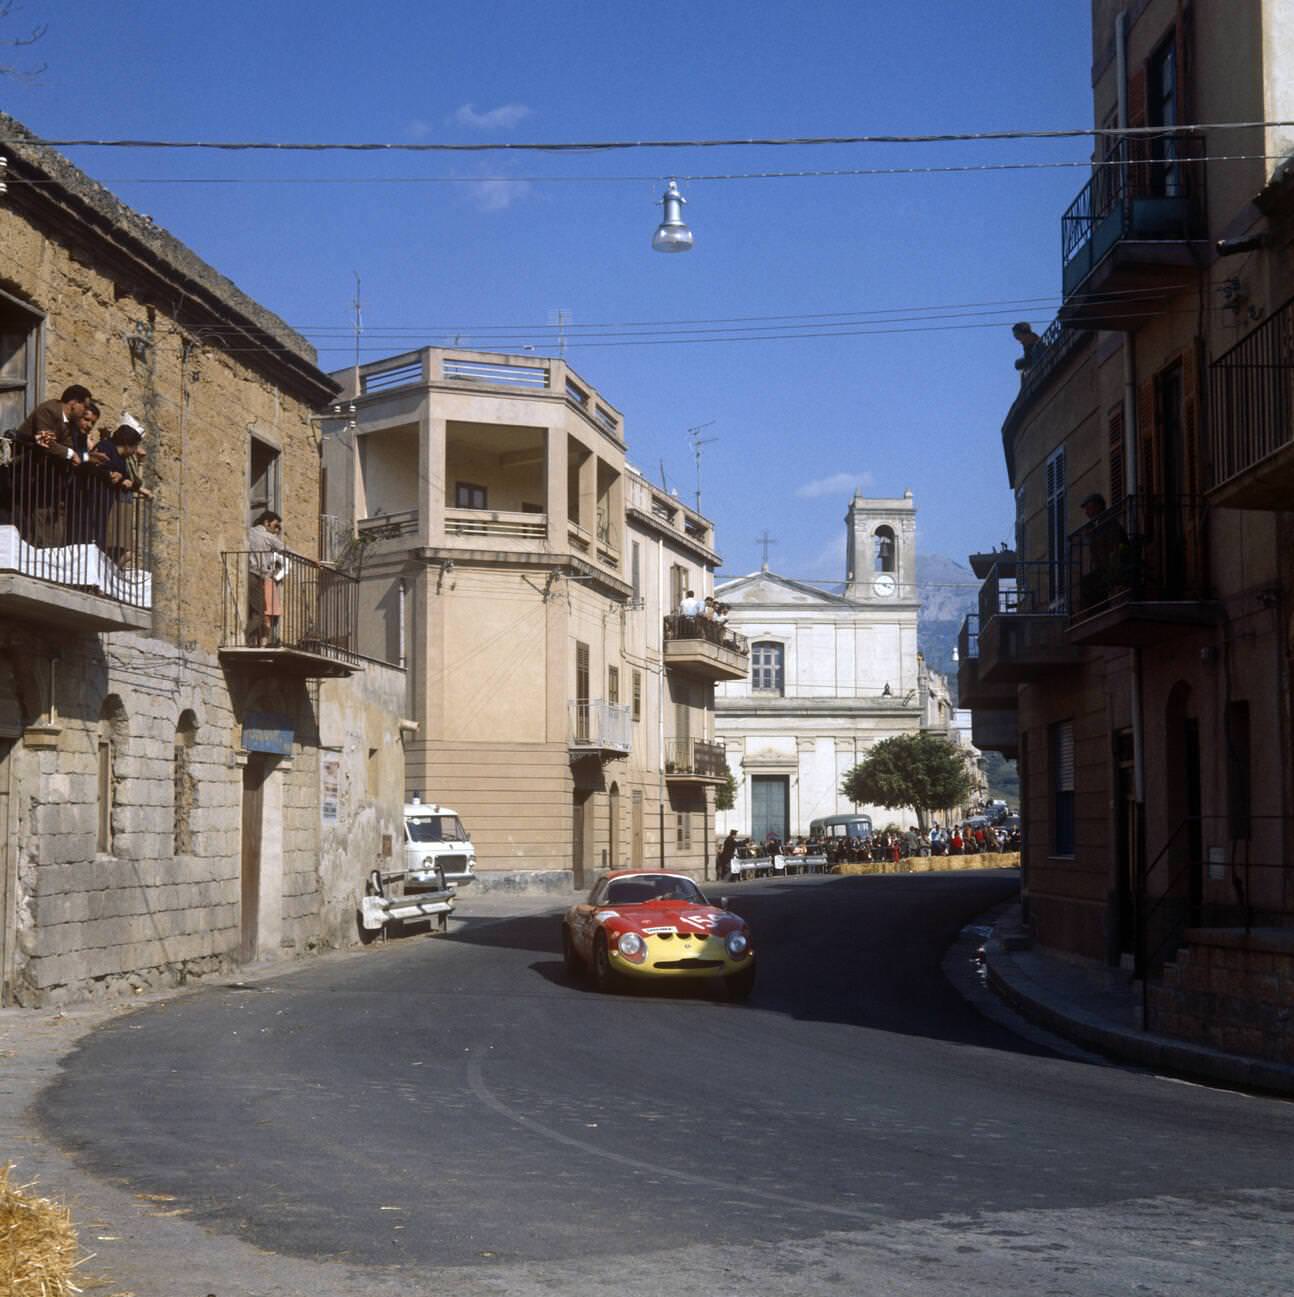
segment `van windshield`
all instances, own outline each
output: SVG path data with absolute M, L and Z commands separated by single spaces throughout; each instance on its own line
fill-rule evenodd
M 415 817 L 408 817 L 405 821 L 408 838 L 411 842 L 422 843 L 430 843 L 446 841 L 466 841 L 466 833 L 457 815 L 427 815 Z

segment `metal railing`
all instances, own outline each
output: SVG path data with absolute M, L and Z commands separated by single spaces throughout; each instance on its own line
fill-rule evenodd
M 1071 609 L 1073 620 L 1080 620 L 1125 602 L 1175 602 L 1199 600 L 1203 595 L 1201 551 L 1193 497 L 1130 496 L 1087 523 L 1069 537 Z
M 689 775 L 711 778 L 723 778 L 728 772 L 725 745 L 716 742 L 690 738 L 666 740 L 666 774 Z
M 1062 217 L 1062 267 L 1067 292 L 1078 284 L 1113 246 L 1122 239 L 1159 240 L 1186 240 L 1198 236 L 1205 174 L 1203 163 L 1205 140 L 1198 134 L 1168 134 L 1120 140 L 1104 163 L 1099 166 Z
M 1013 559 L 994 565 L 979 591 L 979 628 L 983 628 L 997 616 L 1056 616 L 1065 614 L 1065 563 L 1044 561 L 1023 561 Z
M 712 618 L 701 615 L 672 614 L 665 617 L 663 630 L 665 642 L 702 639 L 715 645 L 741 655 L 749 656 L 749 642 L 744 636 Z
M 395 539 L 401 536 L 417 534 L 420 511 L 416 509 L 373 515 L 357 520 L 357 532 L 360 537 L 371 540 Z
M 355 577 L 291 552 L 222 552 L 223 580 L 223 616 L 221 648 L 293 649 L 358 665 L 359 658 L 355 650 L 359 583 Z
M 971 661 L 978 659 L 979 649 L 979 616 L 975 613 L 969 613 L 965 618 L 958 635 L 958 651 L 959 661 Z
M 482 536 L 511 539 L 544 539 L 547 533 L 547 515 L 540 514 L 454 508 L 445 510 L 445 531 L 448 536 Z
M 1211 487 L 1220 486 L 1294 442 L 1294 299 L 1289 300 L 1210 366 L 1210 391 Z
M 346 556 L 355 538 L 354 529 L 349 519 L 322 513 L 319 518 L 319 558 L 321 562 L 333 564 L 341 562 Z
M 570 703 L 571 747 L 628 753 L 631 747 L 632 731 L 632 710 L 628 704 L 614 704 L 601 700 L 575 700 Z
M 131 607 L 147 609 L 152 607 L 152 501 L 113 483 L 102 467 L 73 464 L 61 455 L 36 446 L 8 443 L 10 462 L 0 469 L 0 569 L 16 571 L 58 586 L 83 590 Z
M 1137 975 L 1144 979 L 1158 974 L 1167 960 L 1183 944 L 1188 928 L 1294 928 L 1294 913 L 1287 899 L 1272 903 L 1272 897 L 1288 897 L 1288 878 L 1292 869 L 1284 854 L 1294 830 L 1294 820 L 1289 817 L 1249 815 L 1241 829 L 1229 816 L 1190 816 L 1182 821 L 1136 878 L 1134 893 Z M 1209 894 L 1210 883 L 1223 883 L 1224 898 Z M 1255 840 L 1260 854 L 1254 857 Z

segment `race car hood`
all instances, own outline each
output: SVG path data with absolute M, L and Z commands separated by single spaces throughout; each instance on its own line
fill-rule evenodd
M 676 901 L 652 901 L 619 906 L 609 905 L 595 911 L 595 918 L 610 930 L 649 932 L 655 929 L 687 933 L 725 935 L 732 930 L 740 930 L 744 925 L 739 917 L 717 907 Z

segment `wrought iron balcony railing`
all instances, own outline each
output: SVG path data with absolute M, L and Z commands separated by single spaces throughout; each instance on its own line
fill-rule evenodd
M 633 722 L 631 707 L 626 704 L 615 704 L 600 700 L 575 700 L 570 703 L 570 746 L 574 749 L 628 753 L 631 747 Z
M 286 650 L 358 666 L 358 656 L 355 650 L 359 584 L 355 577 L 292 552 L 236 551 L 223 553 L 223 604 L 222 649 Z
M 1211 488 L 1222 486 L 1249 470 L 1264 464 L 1281 450 L 1294 445 L 1294 299 L 1290 300 L 1212 364 L 1210 375 Z
M 152 501 L 113 482 L 105 468 L 73 464 L 62 455 L 33 445 L 16 444 L 6 439 L 0 450 L 0 569 L 18 572 L 58 586 L 81 590 L 140 610 L 152 607 Z
M 749 642 L 744 636 L 712 618 L 701 616 L 675 614 L 664 617 L 664 638 L 667 644 L 672 641 L 701 639 L 720 647 L 742 655 L 749 655 Z
M 685 738 L 666 740 L 666 775 L 689 775 L 704 778 L 722 779 L 728 772 L 725 748 L 723 744 L 699 739 Z
M 981 587 L 979 595 L 978 638 L 982 641 L 989 622 L 1000 616 L 1045 616 L 1062 615 L 1066 612 L 1065 591 L 1066 568 L 1063 562 L 1011 560 L 994 565 Z

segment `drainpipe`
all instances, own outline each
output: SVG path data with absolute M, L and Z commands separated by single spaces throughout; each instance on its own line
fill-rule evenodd
M 664 643 L 665 590 L 664 577 L 664 542 L 658 538 L 658 613 L 660 617 L 658 632 L 660 636 L 658 676 L 658 802 L 659 862 L 662 869 L 666 868 L 665 853 L 665 755 L 664 748 L 665 738 L 664 717 L 666 682 Z

